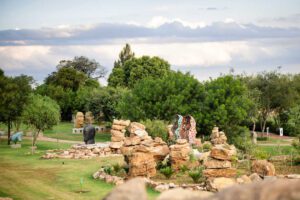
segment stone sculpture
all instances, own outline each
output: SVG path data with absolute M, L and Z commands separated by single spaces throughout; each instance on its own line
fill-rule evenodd
M 95 135 L 96 131 L 94 126 L 90 124 L 88 125 L 86 125 L 83 130 L 83 135 L 85 144 L 95 144 Z
M 180 139 L 185 139 L 191 144 L 195 144 L 195 138 L 197 133 L 196 128 L 196 123 L 195 119 L 191 116 L 189 115 L 185 116 L 177 115 L 177 117 L 176 121 L 173 125 L 171 131 L 173 132 L 168 134 L 172 137 L 176 137 L 174 138 L 175 140 Z
M 82 128 L 84 124 L 84 114 L 81 112 L 77 112 L 75 120 L 75 128 Z

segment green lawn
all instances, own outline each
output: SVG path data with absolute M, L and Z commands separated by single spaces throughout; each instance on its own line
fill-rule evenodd
M 6 145 L 6 140 L 1 140 L 0 145 L 0 197 L 8 196 L 14 199 L 100 199 L 106 195 L 114 186 L 92 178 L 92 174 L 103 165 L 119 162 L 123 162 L 120 157 L 101 158 L 97 158 L 86 160 L 80 160 L 60 159 L 46 160 L 40 159 L 40 156 L 44 154 L 46 149 L 63 148 L 69 148 L 70 144 L 47 142 L 38 141 L 38 149 L 35 155 L 30 155 L 30 140 L 23 140 L 21 149 L 12 149 Z M 87 190 L 90 192 L 84 193 L 76 193 L 76 191 L 80 190 L 80 179 L 84 178 L 83 190 Z M 149 197 L 152 199 L 158 195 L 158 193 L 152 190 L 148 190 Z
M 72 134 L 73 124 L 74 123 L 62 122 L 59 125 L 55 126 L 50 130 L 45 130 L 44 132 L 44 136 L 54 138 L 66 140 L 82 141 L 83 139 L 82 134 Z M 95 138 L 96 142 L 103 142 L 110 141 L 110 137 L 111 137 L 110 133 L 96 133 L 96 134 Z
M 290 155 L 292 153 L 293 149 L 293 147 L 291 146 L 279 146 L 281 145 L 267 146 L 260 145 L 256 147 L 259 151 L 260 150 L 267 152 L 270 156 L 285 155 Z

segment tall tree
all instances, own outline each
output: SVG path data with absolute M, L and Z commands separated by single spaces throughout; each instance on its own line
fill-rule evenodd
M 77 57 L 77 56 L 72 60 L 61 60 L 57 66 L 58 70 L 61 68 L 72 68 L 85 74 L 90 78 L 94 78 L 96 79 L 104 77 L 107 72 L 105 68 L 98 63 L 98 62 L 93 59 L 90 59 L 84 56 L 81 56 Z
M 0 68 L 0 100 L 1 98 L 0 105 L 0 121 L 5 123 L 8 128 L 8 144 L 10 144 L 11 129 L 13 121 L 19 119 L 25 107 L 28 102 L 31 89 L 32 77 L 27 76 L 23 75 L 14 77 L 6 77 Z
M 126 61 L 130 60 L 130 59 L 134 58 L 135 55 L 131 48 L 129 44 L 126 44 L 119 54 L 119 58 L 118 60 L 114 62 L 114 67 L 111 74 L 109 76 L 108 81 L 108 85 L 113 87 L 124 86 L 124 84 L 125 76 L 123 67 Z

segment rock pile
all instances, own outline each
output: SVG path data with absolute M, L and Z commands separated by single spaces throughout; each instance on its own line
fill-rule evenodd
M 251 171 L 258 174 L 263 177 L 266 176 L 275 176 L 275 168 L 273 164 L 265 160 L 255 160 L 254 162 L 253 160 L 251 167 Z
M 111 131 L 111 138 L 110 149 L 111 147 L 114 151 L 118 152 L 118 151 L 123 145 L 123 141 L 125 138 L 126 127 L 129 126 L 130 122 L 129 120 L 113 120 L 113 124 L 110 133 Z
M 101 157 L 112 156 L 112 154 L 111 150 L 108 145 L 109 144 L 87 144 L 89 145 L 81 144 L 76 144 L 71 147 L 71 149 L 65 150 L 48 150 L 45 155 L 42 156 L 42 158 L 47 159 L 60 158 L 67 159 L 65 158 L 72 159 L 87 159 L 95 157 Z
M 232 157 L 236 155 L 236 150 L 234 146 L 226 144 L 227 138 L 224 132 L 219 132 L 218 128 L 214 127 L 212 131 L 211 137 L 211 141 L 213 145 L 210 154 L 208 158 L 204 163 L 205 169 L 203 172 L 205 177 L 228 177 L 226 178 L 235 177 L 236 175 L 236 168 L 233 168 L 231 164 Z
M 186 165 L 188 164 L 190 156 L 189 155 L 191 151 L 191 147 L 190 146 L 185 139 L 178 139 L 175 145 L 171 145 L 170 148 L 170 157 L 172 169 L 176 170 L 180 169 L 181 166 Z

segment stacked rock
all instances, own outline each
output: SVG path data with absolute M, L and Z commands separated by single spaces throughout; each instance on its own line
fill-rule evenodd
M 138 146 L 129 158 L 129 176 L 132 177 L 141 176 L 152 177 L 156 175 L 156 163 L 153 155 L 147 147 L 143 146 Z
M 205 177 L 228 177 L 228 178 L 237 176 L 236 175 L 236 168 L 233 168 L 231 163 L 232 157 L 236 155 L 236 150 L 234 146 L 226 143 L 227 139 L 227 138 L 224 132 L 219 132 L 218 127 L 214 127 L 212 131 L 211 138 L 211 142 L 213 145 L 210 154 L 208 158 L 204 163 L 205 169 L 203 172 Z
M 111 132 L 111 138 L 110 149 L 111 147 L 114 151 L 118 152 L 118 151 L 123 145 L 123 141 L 125 138 L 126 127 L 129 126 L 130 122 L 129 120 L 115 120 L 114 118 L 112 128 L 110 132 Z
M 180 169 L 181 166 L 186 165 L 188 164 L 190 156 L 189 155 L 191 151 L 190 145 L 186 142 L 188 141 L 184 139 L 178 139 L 175 145 L 171 145 L 170 148 L 170 157 L 172 169 L 176 170 Z

